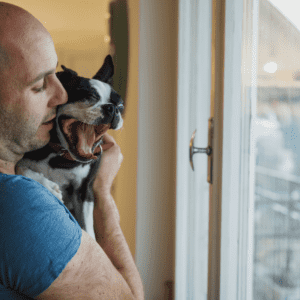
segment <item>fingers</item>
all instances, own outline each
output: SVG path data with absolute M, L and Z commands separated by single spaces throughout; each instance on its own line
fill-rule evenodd
M 114 151 L 118 152 L 118 163 L 120 166 L 122 162 L 124 157 L 123 156 L 121 152 L 121 150 L 119 146 L 116 142 L 113 137 L 106 133 L 105 133 L 102 140 L 103 142 L 103 144 L 101 145 L 103 152 L 106 150 L 110 149 L 111 147 L 115 147 Z
M 100 163 L 99 169 L 95 178 L 93 186 L 94 189 L 100 191 L 101 194 L 106 195 L 110 194 L 111 188 L 114 180 L 120 168 L 123 158 L 119 145 L 115 142 L 114 138 L 107 134 L 104 134 L 102 139 L 103 143 L 101 146 L 103 150 Z
M 104 134 L 102 139 L 103 143 L 101 146 L 103 151 L 110 149 L 110 148 L 116 144 L 116 143 L 113 137 L 106 133 Z
M 101 146 L 103 151 L 105 151 L 109 149 L 114 146 L 114 143 L 105 143 L 107 144 L 102 144 Z
M 104 144 L 109 143 L 116 143 L 113 137 L 106 132 L 103 136 L 102 140 Z

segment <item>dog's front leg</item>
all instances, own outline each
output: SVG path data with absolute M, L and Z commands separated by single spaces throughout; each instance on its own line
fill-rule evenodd
M 44 176 L 42 173 L 39 173 L 27 168 L 19 166 L 17 166 L 16 169 L 16 174 L 18 175 L 22 175 L 26 177 L 30 178 L 38 182 L 44 186 L 46 188 L 63 203 L 63 198 L 62 193 L 59 187 L 59 185 L 52 181 L 51 181 L 45 177 Z

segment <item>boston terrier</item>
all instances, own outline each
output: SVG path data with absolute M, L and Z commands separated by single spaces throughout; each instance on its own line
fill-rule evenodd
M 81 77 L 74 71 L 62 66 L 64 71 L 55 73 L 68 94 L 68 103 L 58 106 L 53 128 L 50 132 L 50 142 L 43 148 L 26 153 L 21 161 L 17 162 L 16 174 L 28 177 L 40 183 L 63 202 L 78 222 L 82 229 L 86 231 L 95 239 L 93 224 L 93 211 L 94 197 L 92 189 L 92 184 L 99 166 L 102 152 L 101 144 L 103 135 L 110 129 L 119 130 L 123 125 L 122 113 L 124 108 L 122 99 L 111 86 L 112 77 L 114 73 L 114 68 L 112 59 L 109 54 L 105 59 L 103 65 L 92 79 Z

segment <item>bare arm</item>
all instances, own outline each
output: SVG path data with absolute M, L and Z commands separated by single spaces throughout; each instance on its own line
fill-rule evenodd
M 130 251 L 120 226 L 117 213 L 114 205 L 112 196 L 102 197 L 95 192 L 94 191 L 95 196 L 102 205 L 94 208 L 94 227 L 96 239 L 99 244 L 113 264 L 117 270 L 123 277 L 127 283 L 135 299 L 140 300 L 144 299 L 142 282 Z
M 93 239 L 84 231 L 82 231 L 82 237 L 80 246 L 77 252 L 61 273 L 48 288 L 34 299 L 49 300 L 100 300 L 104 299 L 127 300 L 135 300 L 137 299 L 133 294 L 129 287 L 128 283 L 124 279 L 122 275 L 117 270 L 98 243 Z
M 112 137 L 105 133 L 103 140 L 104 142 L 103 149 L 104 153 L 102 155 L 99 170 L 93 186 L 95 198 L 94 213 L 94 227 L 96 239 L 99 244 L 118 271 L 123 277 L 129 286 L 136 299 L 144 299 L 143 288 L 141 279 L 120 226 L 120 216 L 112 196 L 110 192 L 113 181 L 119 169 L 123 159 L 120 149 Z

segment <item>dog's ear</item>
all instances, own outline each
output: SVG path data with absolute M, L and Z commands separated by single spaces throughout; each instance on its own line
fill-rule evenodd
M 74 71 L 65 67 L 66 66 L 62 65 L 61 66 L 64 71 L 65 72 L 69 73 L 73 76 L 78 76 L 78 74 Z
M 112 58 L 110 55 L 106 56 L 106 57 L 102 66 L 93 78 L 93 79 L 97 79 L 101 81 L 106 83 L 111 84 L 113 73 L 114 75 L 114 67 Z
M 78 75 L 77 74 L 75 71 L 74 71 L 65 67 L 66 66 L 62 65 L 61 66 L 64 71 L 57 72 L 56 75 L 60 81 L 69 80 L 73 77 Z

